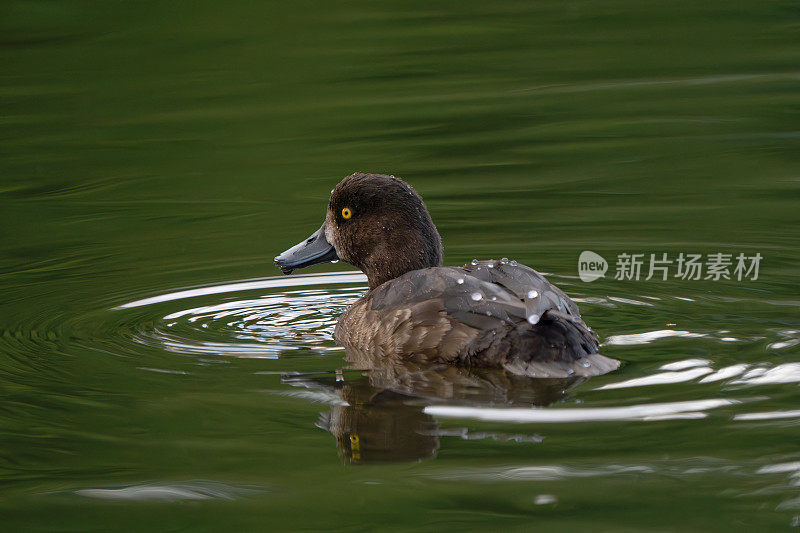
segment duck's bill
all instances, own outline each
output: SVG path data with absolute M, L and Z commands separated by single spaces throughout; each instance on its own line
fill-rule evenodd
M 281 270 L 283 274 L 289 274 L 297 269 L 325 262 L 335 261 L 339 259 L 335 249 L 327 240 L 325 236 L 325 224 L 323 224 L 320 229 L 308 238 L 277 256 L 274 260 L 275 265 Z

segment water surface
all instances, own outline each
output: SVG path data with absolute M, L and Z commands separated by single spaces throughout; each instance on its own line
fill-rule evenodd
M 10 2 L 0 7 L 0 352 L 0 516 L 11 531 L 193 530 L 433 529 L 778 530 L 800 526 L 800 360 L 798 98 L 800 83 L 797 7 L 790 2 L 612 3 L 519 2 L 286 4 L 136 2 L 102 7 L 90 2 Z M 589 380 L 527 380 L 500 373 L 380 365 L 354 369 L 330 337 L 337 316 L 365 290 L 363 278 L 341 262 L 278 278 L 270 258 L 318 228 L 331 187 L 355 170 L 393 173 L 406 179 L 423 195 L 444 240 L 447 265 L 504 256 L 538 268 L 579 302 L 584 318 L 601 337 L 604 353 L 625 362 L 621 371 Z M 614 261 L 619 253 L 683 253 L 763 254 L 758 280 L 614 280 Z M 577 278 L 578 255 L 592 249 L 611 262 L 608 277 L 588 284 Z

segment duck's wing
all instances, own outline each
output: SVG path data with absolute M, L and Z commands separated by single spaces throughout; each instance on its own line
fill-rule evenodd
M 502 261 L 480 261 L 476 264 L 464 265 L 470 274 L 496 287 L 501 287 L 513 296 L 512 300 L 520 303 L 525 311 L 520 312 L 519 305 L 513 307 L 513 319 L 519 320 L 514 331 L 505 339 L 511 355 L 502 363 L 503 367 L 517 374 L 557 377 L 577 375 L 582 376 L 596 376 L 619 368 L 619 361 L 598 354 L 599 344 L 596 334 L 584 323 L 577 305 L 561 290 L 532 268 L 512 262 Z
M 469 346 L 491 329 L 500 330 L 514 323 L 507 310 L 502 310 L 498 299 L 517 309 L 510 309 L 513 316 L 524 312 L 521 304 L 501 289 L 488 286 L 462 269 L 449 267 L 437 267 L 409 272 L 372 290 L 350 307 L 339 319 L 334 334 L 336 340 L 347 348 L 350 358 L 363 358 L 366 367 L 374 357 L 400 356 L 405 359 L 465 364 Z M 500 297 L 494 301 L 487 297 L 483 302 L 473 300 L 472 295 L 489 291 Z
M 567 295 L 538 272 L 531 268 L 520 264 L 504 261 L 481 261 L 476 264 L 465 265 L 463 268 L 471 275 L 491 284 L 500 286 L 517 299 L 522 301 L 525 306 L 524 318 L 531 323 L 536 323 L 546 312 L 558 312 L 568 316 L 580 319 L 580 313 L 578 307 Z
M 374 354 L 416 356 L 423 360 L 437 360 L 476 366 L 502 366 L 517 374 L 558 377 L 577 375 L 595 375 L 613 369 L 602 361 L 585 363 L 597 353 L 597 339 L 581 319 L 576 306 L 567 296 L 534 270 L 524 266 L 485 261 L 463 267 L 439 267 L 410 272 L 373 290 L 342 317 L 335 336 L 342 343 Z

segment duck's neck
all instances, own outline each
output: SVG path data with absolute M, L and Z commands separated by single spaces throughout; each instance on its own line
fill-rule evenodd
M 425 225 L 423 230 L 411 238 L 406 232 L 398 232 L 393 234 L 396 238 L 386 240 L 380 243 L 373 252 L 357 266 L 367 275 L 370 291 L 388 281 L 396 278 L 408 272 L 425 268 L 442 266 L 443 249 L 440 237 L 432 221 L 429 225 Z

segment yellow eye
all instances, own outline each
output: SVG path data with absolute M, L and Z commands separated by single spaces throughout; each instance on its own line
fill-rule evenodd
M 352 215 L 352 213 L 350 209 L 346 207 L 344 209 L 343 207 L 341 214 L 344 219 L 350 219 Z

